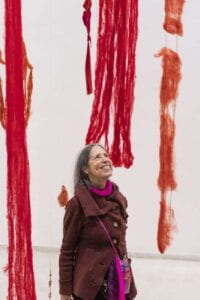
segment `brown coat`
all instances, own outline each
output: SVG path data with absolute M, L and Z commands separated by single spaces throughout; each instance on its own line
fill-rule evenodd
M 102 284 L 106 273 L 114 256 L 110 243 L 108 239 L 97 221 L 96 216 L 98 216 L 104 223 L 108 230 L 121 258 L 125 255 L 126 251 L 125 231 L 127 227 L 126 223 L 127 217 L 126 209 L 127 205 L 127 200 L 119 191 L 116 185 L 114 185 L 114 192 L 110 196 L 106 198 L 94 195 L 89 192 L 86 186 L 80 184 L 76 189 L 74 197 L 67 203 L 64 219 L 63 239 L 59 258 L 60 288 L 60 294 L 69 295 L 73 294 L 84 300 L 94 300 L 96 295 Z M 131 291 L 126 299 L 133 299 L 136 295 L 136 288 L 132 277 Z

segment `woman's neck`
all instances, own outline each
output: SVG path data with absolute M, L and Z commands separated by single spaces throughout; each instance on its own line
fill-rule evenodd
M 93 186 L 99 189 L 104 189 L 106 186 L 107 180 L 91 180 L 91 182 L 92 186 Z
M 102 188 L 92 185 L 94 184 L 90 182 L 90 185 L 88 187 L 90 192 L 91 192 L 99 196 L 103 196 L 106 197 L 110 195 L 112 193 L 113 189 L 113 185 L 111 181 L 107 180 L 106 185 L 105 184 L 104 188 Z

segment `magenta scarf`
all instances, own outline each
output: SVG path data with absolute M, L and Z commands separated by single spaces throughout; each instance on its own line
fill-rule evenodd
M 113 189 L 113 185 L 111 181 L 108 180 L 105 187 L 106 188 L 100 189 L 91 185 L 88 187 L 90 192 L 91 192 L 99 196 L 104 196 L 104 197 L 108 196 L 112 193 Z

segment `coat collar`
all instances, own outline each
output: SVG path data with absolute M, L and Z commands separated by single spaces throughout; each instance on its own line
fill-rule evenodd
M 96 202 L 93 198 L 91 194 L 85 185 L 77 185 L 76 189 L 75 190 L 75 195 L 78 199 L 80 203 L 84 213 L 86 217 L 93 216 L 99 216 L 104 215 L 110 210 L 120 205 L 124 212 L 126 211 L 126 201 L 122 194 L 119 191 L 117 185 L 113 184 L 114 191 L 113 192 L 108 198 L 109 199 L 113 199 L 116 201 L 107 201 L 105 207 L 101 208 L 99 208 Z

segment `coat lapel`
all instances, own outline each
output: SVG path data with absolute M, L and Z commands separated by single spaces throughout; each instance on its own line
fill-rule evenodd
M 108 199 L 112 199 L 116 201 L 106 201 L 106 203 L 105 207 L 101 208 L 97 205 L 96 201 L 95 201 L 85 185 L 78 185 L 75 190 L 75 195 L 78 199 L 80 203 L 83 210 L 84 214 L 86 217 L 93 216 L 98 216 L 105 215 L 108 211 L 113 209 L 120 205 L 124 212 L 126 212 L 126 200 L 123 196 L 119 191 L 117 186 L 114 183 L 114 191 L 108 198 Z

